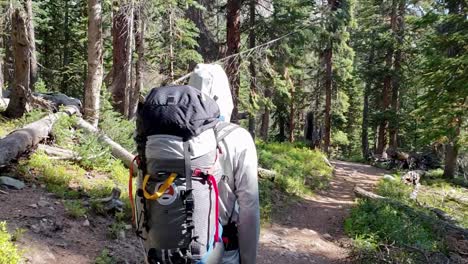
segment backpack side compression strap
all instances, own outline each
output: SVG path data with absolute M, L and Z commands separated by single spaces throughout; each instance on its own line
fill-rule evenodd
M 235 124 L 226 122 L 221 122 L 223 123 L 219 123 L 214 129 L 217 143 L 219 145 L 220 142 L 224 140 L 224 138 L 237 129 L 241 127 L 240 126 Z

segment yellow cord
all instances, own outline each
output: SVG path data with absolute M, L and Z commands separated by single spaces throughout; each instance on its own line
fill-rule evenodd
M 143 181 L 143 187 L 144 197 L 149 200 L 156 200 L 160 198 L 163 195 L 173 182 L 177 176 L 177 174 L 175 173 L 171 173 L 170 175 L 163 184 L 164 185 L 161 185 L 157 191 L 153 194 L 148 193 L 146 189 L 146 186 L 150 177 L 150 175 L 146 175 Z

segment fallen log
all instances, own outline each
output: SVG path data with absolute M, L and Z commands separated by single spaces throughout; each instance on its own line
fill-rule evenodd
M 53 159 L 68 160 L 73 160 L 77 161 L 82 159 L 81 158 L 78 153 L 77 153 L 73 151 L 56 147 L 42 144 L 38 144 L 38 150 L 42 150 L 45 154 L 49 155 L 49 157 Z
M 79 112 L 78 108 L 74 106 L 68 106 L 63 109 L 64 110 L 54 114 L 51 114 L 20 129 L 14 131 L 1 140 L 0 138 L 0 167 L 7 165 L 13 160 L 17 159 L 22 154 L 38 144 L 39 142 L 48 137 L 49 133 L 50 133 L 55 122 L 60 118 L 66 115 L 70 116 Z
M 258 177 L 263 179 L 267 179 L 271 181 L 274 181 L 277 174 L 275 171 L 265 169 L 261 168 L 258 168 Z
M 82 105 L 80 100 L 66 95 L 61 93 L 32 93 L 33 98 L 32 105 L 36 106 L 39 108 L 56 111 L 58 111 L 61 106 L 74 106 L 81 109 Z M 10 101 L 10 98 L 0 98 L 0 109 L 6 109 Z
M 376 194 L 365 190 L 359 187 L 355 187 L 354 190 L 356 197 L 366 199 L 383 201 L 401 209 L 408 213 L 420 218 L 427 222 L 432 224 L 435 229 L 439 229 L 448 230 L 461 234 L 466 238 L 468 238 L 468 229 L 463 228 L 456 225 L 440 219 L 432 217 L 422 212 L 415 211 L 414 208 L 393 199 Z M 438 217 L 442 218 L 446 218 L 446 215 L 442 216 L 439 212 L 433 211 Z M 432 211 L 431 208 L 425 207 L 424 208 Z
M 115 142 L 109 137 L 103 133 L 86 121 L 79 117 L 76 125 L 80 128 L 90 133 L 97 135 L 99 140 L 110 147 L 112 155 L 117 158 L 121 160 L 125 165 L 125 166 L 130 167 L 131 164 L 134 159 L 135 156 L 127 150 L 117 143 Z

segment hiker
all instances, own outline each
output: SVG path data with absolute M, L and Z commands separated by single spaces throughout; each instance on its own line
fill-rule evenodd
M 198 263 L 203 264 L 234 263 L 255 263 L 259 229 L 259 215 L 256 150 L 252 139 L 248 133 L 236 125 L 228 123 L 232 104 L 228 115 L 224 106 L 220 111 L 221 102 L 227 98 L 218 93 L 213 98 L 194 87 L 181 85 L 153 88 L 142 103 L 138 103 L 135 140 L 137 144 L 138 155 L 136 161 L 138 168 L 135 201 L 132 197 L 133 178 L 130 177 L 129 187 L 137 235 L 143 243 L 146 261 L 151 264 L 167 263 L 178 264 Z
M 257 166 L 257 156 L 254 142 L 248 131 L 234 124 L 229 123 L 233 107 L 232 97 L 227 76 L 220 65 L 198 64 L 190 78 L 189 85 L 201 90 L 204 94 L 216 101 L 220 110 L 220 121 L 217 126 L 219 145 L 221 149 L 220 161 L 223 173 L 223 179 L 219 185 L 222 211 L 220 216 L 223 227 L 223 239 L 225 246 L 225 251 L 222 264 L 248 264 L 255 263 L 259 236 L 259 208 Z

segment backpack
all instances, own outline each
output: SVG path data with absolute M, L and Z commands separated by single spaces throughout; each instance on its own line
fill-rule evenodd
M 138 106 L 136 122 L 137 126 L 135 139 L 139 156 L 139 173 L 136 185 L 137 189 L 134 204 L 134 218 L 137 234 L 143 241 L 148 263 L 220 263 L 224 252 L 222 237 L 222 227 L 219 221 L 219 202 L 218 183 L 222 176 L 221 168 L 218 159 L 219 152 L 218 144 L 229 132 L 219 137 L 216 132 L 228 127 L 230 123 L 218 124 L 219 110 L 216 102 L 210 98 L 202 95 L 201 91 L 189 86 L 170 86 L 152 89 L 143 103 Z

